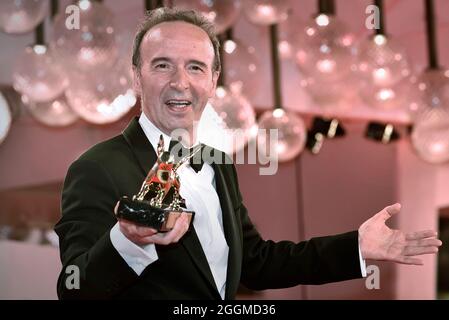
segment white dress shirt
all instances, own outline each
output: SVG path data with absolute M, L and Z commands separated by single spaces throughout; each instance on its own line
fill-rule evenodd
M 196 232 L 208 262 L 218 291 L 224 300 L 225 294 L 229 248 L 225 240 L 220 202 L 216 190 L 214 170 L 208 163 L 204 163 L 202 169 L 197 173 L 187 163 L 178 169 L 180 184 L 180 194 L 186 201 L 186 209 L 195 211 L 195 216 L 193 223 Z M 117 223 L 111 230 L 110 235 L 111 242 L 120 255 L 139 276 L 146 267 L 159 259 L 154 244 L 138 246 L 123 235 Z M 163 136 L 165 149 L 168 149 L 171 137 L 163 133 L 142 113 L 139 119 L 139 123 L 154 149 L 156 151 L 161 133 Z M 362 276 L 366 278 L 366 266 L 361 254 L 359 245 L 359 257 Z

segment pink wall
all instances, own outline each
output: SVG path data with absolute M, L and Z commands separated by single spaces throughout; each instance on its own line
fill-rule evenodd
M 0 300 L 16 299 L 20 300 L 24 299 L 31 300 L 52 300 L 57 299 L 56 286 L 58 275 L 61 267 L 57 248 L 13 241 L 0 241 Z
M 8 188 L 39 184 L 54 181 L 62 181 L 70 163 L 74 160 L 92 145 L 102 140 L 120 133 L 127 123 L 129 117 L 118 122 L 104 127 L 94 126 L 80 121 L 69 127 L 61 129 L 48 127 L 40 124 L 33 120 L 25 113 L 13 124 L 8 136 L 0 147 L 0 190 Z
M 403 206 L 403 213 L 398 216 L 399 224 L 400 228 L 406 231 L 410 231 L 428 229 L 438 230 L 438 214 L 437 191 L 446 191 L 445 199 L 447 204 L 449 197 L 449 189 L 447 185 L 438 188 L 437 181 L 438 177 L 444 170 L 444 166 L 436 166 L 425 163 L 416 156 L 410 148 L 409 144 L 405 140 L 398 144 L 398 177 L 400 182 L 398 186 L 398 196 Z M 414 267 L 398 265 L 396 268 L 397 273 L 396 296 L 400 299 L 434 299 L 436 295 L 436 256 L 424 256 L 424 266 Z

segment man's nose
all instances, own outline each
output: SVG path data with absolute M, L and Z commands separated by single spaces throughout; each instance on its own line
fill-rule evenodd
M 186 90 L 189 86 L 189 80 L 188 76 L 185 71 L 185 70 L 179 68 L 173 75 L 171 80 L 170 83 L 170 87 L 180 91 Z

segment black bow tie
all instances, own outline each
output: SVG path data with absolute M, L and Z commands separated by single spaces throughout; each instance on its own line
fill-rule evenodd
M 184 157 L 192 154 L 198 147 L 196 146 L 189 149 L 184 147 L 178 140 L 174 139 L 173 138 L 170 142 L 169 146 L 169 150 L 175 157 L 176 163 Z M 200 146 L 201 150 L 197 152 L 194 156 L 189 159 L 189 163 L 191 167 L 196 171 L 194 172 L 199 172 L 202 168 L 204 161 L 202 157 L 202 153 L 204 145 L 202 143 Z M 175 151 L 173 149 L 176 147 Z

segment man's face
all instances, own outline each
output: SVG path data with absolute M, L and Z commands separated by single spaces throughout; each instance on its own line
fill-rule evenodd
M 206 32 L 200 28 L 189 23 L 175 21 L 177 22 L 164 22 L 153 27 L 145 35 L 140 47 L 141 59 L 141 65 L 140 70 L 134 70 L 135 89 L 141 96 L 142 110 L 151 121 L 166 134 L 170 134 L 174 130 L 179 128 L 186 129 L 192 132 L 194 122 L 199 120 L 209 98 L 213 96 L 215 91 L 218 73 L 211 71 L 214 59 L 214 48 Z

